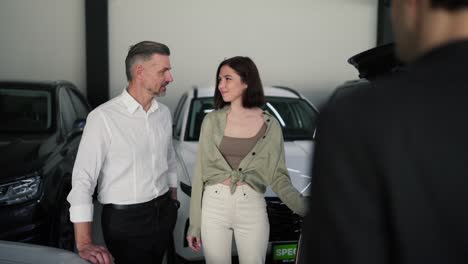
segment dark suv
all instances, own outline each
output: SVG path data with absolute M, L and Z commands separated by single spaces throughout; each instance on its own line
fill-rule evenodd
M 8 82 L 2 81 L 0 87 L 0 240 L 16 241 L 39 244 L 73 250 L 74 246 L 73 227 L 69 220 L 68 204 L 66 198 L 71 188 L 71 176 L 73 165 L 87 114 L 89 113 L 90 107 L 85 98 L 76 88 L 73 84 L 65 81 L 46 82 Z

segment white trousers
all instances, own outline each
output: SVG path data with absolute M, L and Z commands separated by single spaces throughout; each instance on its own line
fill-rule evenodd
M 205 258 L 207 264 L 231 264 L 231 258 L 232 238 L 234 233 L 235 242 L 237 247 L 240 264 L 264 264 L 265 260 L 269 236 L 269 224 L 264 195 L 257 192 L 247 185 L 238 185 L 234 194 L 230 194 L 230 187 L 222 184 L 217 184 L 205 187 L 202 202 L 201 237 Z

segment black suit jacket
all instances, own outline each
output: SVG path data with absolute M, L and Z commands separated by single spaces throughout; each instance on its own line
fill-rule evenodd
M 468 263 L 468 41 L 460 41 L 433 50 L 408 67 L 406 71 L 375 82 L 368 86 L 334 98 L 322 113 L 318 125 L 312 185 L 310 212 L 306 218 L 303 231 L 305 263 L 351 263 L 368 264 L 405 263 Z

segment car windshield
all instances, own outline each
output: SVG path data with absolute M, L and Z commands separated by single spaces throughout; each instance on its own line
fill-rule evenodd
M 277 119 L 282 128 L 284 139 L 285 141 L 304 140 L 312 140 L 314 130 L 317 117 L 317 113 L 311 105 L 303 99 L 275 97 L 266 97 L 266 103 L 263 109 L 267 111 Z M 193 99 L 190 108 L 189 117 L 187 125 L 185 137 L 186 141 L 198 141 L 200 132 L 201 124 L 205 115 L 213 110 L 213 97 L 201 98 Z
M 47 91 L 15 89 L 10 89 L 0 88 L 0 132 L 45 132 L 51 127 L 52 121 L 52 110 L 51 93 Z

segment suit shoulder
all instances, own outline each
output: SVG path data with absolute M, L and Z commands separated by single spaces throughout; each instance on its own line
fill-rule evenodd
M 357 118 L 361 115 L 365 116 L 373 111 L 381 110 L 392 106 L 394 103 L 402 98 L 402 92 L 408 85 L 409 81 L 405 75 L 406 74 L 392 74 L 372 81 L 360 82 L 359 85 L 352 85 L 345 87 L 341 87 L 336 90 L 330 99 L 323 112 L 331 111 L 346 116 L 352 115 L 354 119 Z

